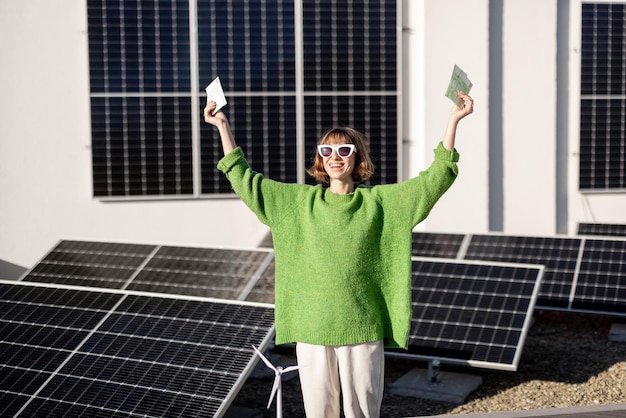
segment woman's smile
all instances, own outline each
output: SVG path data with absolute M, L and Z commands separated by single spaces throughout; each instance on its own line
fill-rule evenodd
M 351 181 L 351 179 L 355 158 L 354 154 L 347 158 L 343 158 L 333 153 L 333 155 L 324 161 L 324 166 L 329 176 L 333 179 L 340 179 L 345 180 L 344 177 L 348 177 Z

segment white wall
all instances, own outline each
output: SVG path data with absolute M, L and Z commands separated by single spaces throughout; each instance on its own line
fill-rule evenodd
M 85 2 L 60 0 L 1 0 L 0 5 L 0 225 L 0 260 L 30 268 L 60 239 L 83 239 L 235 247 L 255 247 L 267 231 L 237 199 L 103 203 L 91 198 L 91 171 L 87 40 Z M 405 54 L 404 85 L 405 174 L 416 174 L 432 157 L 432 150 L 442 136 L 451 103 L 443 95 L 455 63 L 464 69 L 474 83 L 475 114 L 460 123 L 457 146 L 461 154 L 460 179 L 438 204 L 422 228 L 440 232 L 487 232 L 489 215 L 489 23 L 489 0 L 431 0 L 421 1 L 405 0 L 403 41 Z M 504 86 L 504 233 L 554 234 L 555 224 L 556 13 L 557 0 L 504 0 L 504 41 L 503 72 Z M 626 223 L 625 195 L 592 195 L 584 199 L 577 191 L 576 137 L 570 146 L 569 220 L 571 232 L 579 220 Z
M 503 76 L 504 178 L 504 230 L 508 233 L 542 234 L 554 232 L 556 219 L 555 209 L 556 137 L 556 46 L 557 1 L 529 0 L 524 1 L 508 0 L 504 2 L 504 22 L 503 27 L 504 45 Z
M 470 94 L 475 102 L 475 112 L 460 122 L 457 133 L 456 147 L 460 153 L 459 176 L 456 182 L 437 204 L 423 225 L 423 229 L 444 232 L 485 232 L 488 227 L 488 87 L 488 48 L 488 0 L 474 1 L 452 0 L 448 1 L 426 1 L 424 11 L 424 53 L 423 68 L 409 68 L 407 74 L 424 72 L 424 135 L 423 148 L 419 151 L 426 157 L 422 164 L 428 164 L 432 158 L 432 150 L 442 138 L 446 125 L 447 117 L 454 104 L 444 96 L 455 64 L 459 65 L 468 75 L 473 84 Z M 414 167 L 413 175 L 425 167 Z

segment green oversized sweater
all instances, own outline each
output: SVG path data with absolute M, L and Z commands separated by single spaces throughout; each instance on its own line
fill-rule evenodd
M 352 194 L 338 195 L 319 185 L 291 184 L 274 181 L 251 169 L 239 147 L 219 160 L 218 167 L 228 178 L 234 191 L 262 222 L 271 228 L 275 255 L 275 310 L 276 344 L 295 342 L 323 345 L 347 345 L 383 339 L 386 347 L 407 347 L 411 315 L 411 249 L 413 228 L 427 216 L 437 201 L 451 185 L 457 176 L 458 152 L 446 150 L 441 143 L 434 151 L 435 157 L 431 166 L 416 177 L 396 184 L 357 187 Z

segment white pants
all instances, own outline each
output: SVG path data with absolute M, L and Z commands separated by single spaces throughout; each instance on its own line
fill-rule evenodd
M 323 346 L 300 343 L 296 344 L 296 351 L 305 410 L 307 418 L 340 418 L 340 392 L 343 396 L 343 402 L 344 414 L 346 418 L 379 418 L 384 388 L 384 346 L 382 341 L 375 341 L 366 343 L 346 346 Z

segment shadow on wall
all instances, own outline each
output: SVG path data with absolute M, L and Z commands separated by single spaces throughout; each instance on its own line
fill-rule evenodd
M 23 276 L 28 270 L 27 268 L 5 261 L 0 259 L 0 279 L 7 280 L 16 280 Z

